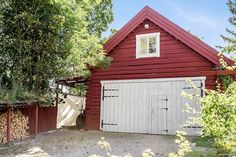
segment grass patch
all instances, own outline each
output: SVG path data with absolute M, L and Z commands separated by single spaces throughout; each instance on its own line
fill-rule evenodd
M 186 154 L 185 156 L 188 157 L 216 157 L 217 156 L 216 152 L 212 151 L 206 152 L 202 152 L 194 150 L 193 151 Z
M 214 146 L 214 143 L 213 138 L 209 137 L 190 137 L 189 140 L 191 143 L 195 143 L 197 147 L 205 147 L 202 151 L 197 149 L 192 151 L 192 152 L 187 153 L 186 156 L 187 157 L 217 157 L 217 150 Z
M 197 145 L 195 146 L 202 147 L 215 148 L 214 145 L 214 143 L 213 138 L 209 137 L 191 137 L 190 139 L 191 143 L 195 143 Z

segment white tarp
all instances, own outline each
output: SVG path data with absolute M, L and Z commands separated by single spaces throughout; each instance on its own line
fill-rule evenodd
M 83 97 L 68 95 L 67 95 L 65 99 L 63 94 L 59 94 L 59 99 L 63 99 L 64 104 L 62 102 L 58 104 L 57 122 L 57 128 L 59 128 L 63 126 L 75 126 L 76 124 L 76 119 L 79 114 L 80 114 L 82 107 L 85 108 L 85 98 Z

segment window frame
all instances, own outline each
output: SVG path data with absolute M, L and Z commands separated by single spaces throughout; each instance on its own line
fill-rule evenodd
M 154 33 L 140 34 L 136 35 L 136 59 L 140 58 L 155 57 L 160 57 L 160 32 L 156 32 Z M 149 53 L 149 38 L 147 38 L 147 52 L 148 50 L 147 54 L 142 54 L 140 53 L 141 49 L 140 44 L 141 44 L 140 42 L 141 40 L 139 39 L 143 37 L 155 37 L 156 39 L 156 52 L 154 53 Z

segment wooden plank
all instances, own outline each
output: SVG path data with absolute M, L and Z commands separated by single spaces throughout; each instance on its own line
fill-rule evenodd
M 148 31 L 148 33 L 153 33 L 160 32 L 160 43 L 161 43 L 163 47 L 166 47 L 170 45 L 176 45 L 174 46 L 178 45 L 183 47 L 187 47 L 188 46 L 184 45 L 179 41 L 174 38 L 172 38 L 166 39 L 165 36 L 163 41 L 162 36 L 162 31 L 161 33 L 157 28 L 156 31 L 152 32 L 153 31 Z M 128 41 L 130 42 L 124 42 L 120 43 L 120 45 L 116 48 L 118 49 L 122 49 L 131 48 L 135 49 L 136 47 L 136 41 L 130 40 Z M 138 35 L 137 33 L 136 35 Z M 166 44 L 163 44 L 164 43 Z
M 187 57 L 183 55 L 184 56 L 180 56 L 177 58 L 169 58 L 165 57 L 159 58 L 151 58 L 143 59 L 145 58 L 139 59 L 124 59 L 117 61 L 115 61 L 111 62 L 110 68 L 120 66 L 130 66 L 135 65 L 133 66 L 146 65 L 155 65 L 159 64 L 159 66 L 163 65 L 175 64 L 179 63 L 181 64 L 186 63 L 188 65 L 193 65 L 197 64 L 199 66 L 207 66 L 214 65 L 209 62 L 206 62 L 200 59 L 189 57 Z M 164 65 L 163 67 L 165 67 Z
M 153 73 L 137 74 L 132 74 L 128 75 L 130 74 L 120 75 L 107 75 L 106 77 L 100 76 L 95 77 L 94 80 L 113 80 L 130 79 L 140 79 L 157 78 L 167 78 L 184 77 L 189 77 L 202 76 L 198 74 L 200 73 L 198 72 L 194 72 L 190 71 L 192 72 L 184 72 L 168 73 L 170 72 L 162 73 Z
M 173 49 L 175 48 L 161 48 L 160 51 L 161 56 L 159 58 L 165 57 L 169 55 L 175 55 L 177 57 L 183 56 L 183 54 L 186 54 L 187 56 L 192 55 L 189 57 L 196 58 L 200 59 L 206 61 L 208 61 L 205 58 L 201 57 L 193 51 L 192 50 L 188 50 L 185 48 Z M 136 58 L 135 50 L 133 49 L 123 49 L 125 50 L 114 51 L 117 53 L 111 54 L 111 57 L 113 58 L 113 62 L 115 60 L 119 60 L 125 58 L 129 59 Z M 146 59 L 148 59 L 147 57 Z
M 113 71 L 111 70 L 102 72 L 94 73 L 93 76 L 95 77 L 104 76 L 102 77 L 109 76 L 118 76 L 127 75 L 144 74 L 149 74 L 151 69 L 151 73 L 160 73 L 158 74 L 165 73 L 170 73 L 187 72 L 191 71 L 194 72 L 199 73 L 200 68 L 201 70 L 205 69 L 206 70 L 207 70 L 211 69 L 207 67 L 206 69 L 204 67 L 202 68 L 192 67 L 188 67 L 182 68 L 184 67 L 178 68 L 179 67 L 173 68 L 175 67 L 171 68 L 161 69 L 156 68 L 150 69 L 149 68 L 143 69 L 137 69 L 140 67 L 136 67 L 136 69 L 130 70 L 126 70 L 126 68 L 123 69 L 125 70 L 119 71 Z
M 214 76 L 221 75 L 236 75 L 236 70 L 218 70 L 216 71 L 205 71 L 199 72 L 203 75 L 208 76 L 213 76 L 216 75 Z
M 38 113 L 38 108 L 39 108 L 37 104 L 35 107 L 35 132 L 34 130 L 35 134 L 35 137 L 37 137 L 38 131 L 38 116 L 39 118 Z

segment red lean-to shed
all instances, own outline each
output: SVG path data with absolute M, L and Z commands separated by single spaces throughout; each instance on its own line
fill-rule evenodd
M 220 65 L 217 51 L 183 29 L 170 21 L 149 7 L 145 7 L 121 29 L 104 44 L 104 49 L 107 55 L 113 59 L 108 69 L 94 69 L 88 81 L 88 89 L 86 97 L 86 128 L 89 129 L 118 132 L 148 133 L 153 134 L 175 134 L 176 130 L 183 129 L 192 135 L 196 135 L 200 128 L 193 124 L 186 124 L 185 122 L 191 114 L 182 111 L 185 107 L 186 102 L 194 108 L 199 109 L 199 105 L 196 98 L 190 100 L 181 96 L 181 92 L 184 91 L 204 96 L 203 88 L 214 89 L 217 76 L 213 74 Z M 199 90 L 195 90 L 186 81 L 187 77 L 195 83 Z M 232 64 L 231 60 L 225 58 L 227 63 Z

